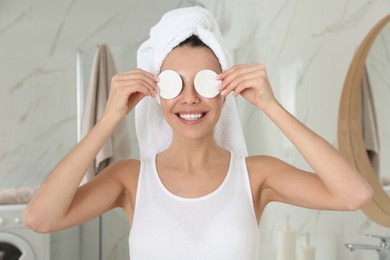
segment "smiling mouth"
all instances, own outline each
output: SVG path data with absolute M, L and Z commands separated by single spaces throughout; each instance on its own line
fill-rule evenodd
M 202 118 L 206 115 L 206 111 L 205 113 L 188 114 L 184 114 L 176 113 L 177 116 L 182 119 L 188 121 L 193 121 L 198 120 Z

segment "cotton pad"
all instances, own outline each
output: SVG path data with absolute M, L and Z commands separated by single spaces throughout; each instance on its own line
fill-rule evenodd
M 159 76 L 159 81 L 157 84 L 160 90 L 159 94 L 162 98 L 167 99 L 172 99 L 179 95 L 182 89 L 182 80 L 180 76 L 176 71 L 170 70 L 166 70 L 162 72 L 161 72 Z
M 216 79 L 217 73 L 211 70 L 200 70 L 196 75 L 194 81 L 195 88 L 199 95 L 200 95 L 206 98 L 213 98 L 218 95 L 220 91 L 218 90 L 219 84 L 220 86 L 221 81 Z

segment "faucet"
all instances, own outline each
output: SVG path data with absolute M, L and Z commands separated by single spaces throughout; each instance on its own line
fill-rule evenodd
M 390 244 L 389 246 L 390 241 L 390 237 L 379 236 L 379 235 L 366 234 L 366 236 L 380 239 L 380 245 L 355 244 L 347 243 L 345 245 L 351 252 L 355 250 L 374 250 L 378 252 L 379 256 L 379 260 L 390 260 Z

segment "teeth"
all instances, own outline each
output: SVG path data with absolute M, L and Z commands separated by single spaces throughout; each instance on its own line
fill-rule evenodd
M 202 116 L 202 114 L 179 114 L 180 118 L 191 121 L 193 120 L 197 120 L 201 118 Z

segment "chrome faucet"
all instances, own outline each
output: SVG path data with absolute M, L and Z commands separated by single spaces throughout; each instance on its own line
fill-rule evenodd
M 379 236 L 379 235 L 366 234 L 366 236 L 380 239 L 380 245 L 376 245 L 356 244 L 346 243 L 345 245 L 351 252 L 355 250 L 374 250 L 378 252 L 379 256 L 379 260 L 390 260 L 390 237 Z

